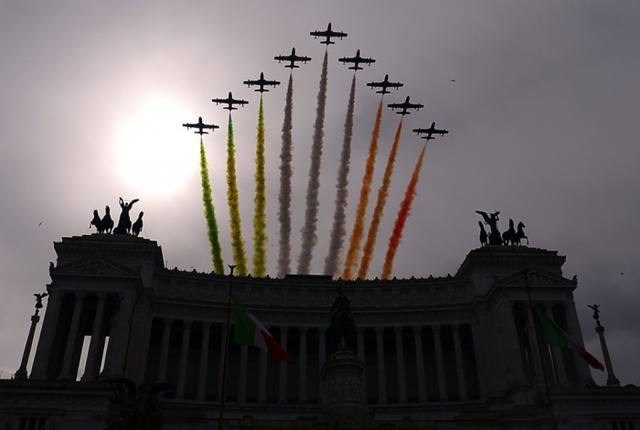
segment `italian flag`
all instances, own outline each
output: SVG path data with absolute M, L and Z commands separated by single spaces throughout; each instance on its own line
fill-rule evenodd
M 234 297 L 233 300 L 235 319 L 234 334 L 234 340 L 237 344 L 257 346 L 267 352 L 270 361 L 291 361 L 292 359 L 288 352 L 283 349 L 278 342 L 260 322 Z
M 558 326 L 555 322 L 548 318 L 543 309 L 536 305 L 533 306 L 538 316 L 543 332 L 543 336 L 544 340 L 547 344 L 564 348 L 571 348 L 576 352 L 592 367 L 599 370 L 604 371 L 604 365 L 595 357 L 591 354 L 581 345 L 567 333 Z

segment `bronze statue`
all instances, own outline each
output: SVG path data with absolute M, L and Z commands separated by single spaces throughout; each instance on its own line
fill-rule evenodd
M 157 396 L 160 392 L 175 388 L 173 385 L 166 383 L 158 383 L 151 385 L 143 383 L 137 388 L 135 384 L 132 380 L 125 378 L 120 378 L 109 381 L 113 383 L 121 384 L 125 389 L 124 396 L 121 396 L 121 400 L 125 405 L 125 409 L 119 418 L 104 428 L 107 430 L 161 430 L 161 415 L 158 407 Z
M 46 291 L 45 293 L 34 293 L 34 295 L 36 298 L 36 303 L 35 307 L 36 309 L 40 309 L 43 307 L 42 300 L 44 298 L 48 296 L 49 295 Z
M 497 227 L 498 216 L 500 213 L 499 211 L 489 214 L 485 212 L 476 210 L 476 212 L 482 216 L 484 220 L 484 223 L 490 227 L 489 240 L 489 245 L 502 245 L 503 241 L 500 233 Z
M 141 231 L 142 231 L 143 223 L 142 216 L 143 218 L 144 213 L 142 210 L 139 214 L 138 219 L 133 223 L 132 227 L 132 231 L 133 235 L 138 236 Z
M 120 197 L 119 202 L 121 208 L 121 212 L 118 224 L 116 228 L 113 231 L 114 234 L 129 234 L 131 229 L 131 221 L 129 213 L 134 203 L 140 200 L 138 199 L 133 199 L 131 202 L 127 203 Z
M 351 310 L 350 300 L 345 296 L 342 287 L 339 287 L 337 291 L 337 295 L 332 302 L 330 310 L 331 314 L 331 323 L 329 329 L 329 334 L 333 339 L 338 350 L 347 349 L 353 349 L 348 346 L 351 341 L 356 337 L 356 329 Z

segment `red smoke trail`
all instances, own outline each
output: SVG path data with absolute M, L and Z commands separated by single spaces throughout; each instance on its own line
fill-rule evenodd
M 370 191 L 373 178 L 375 163 L 377 153 L 379 134 L 381 125 L 383 106 L 382 97 L 378 108 L 369 148 L 369 152 L 365 168 L 356 214 L 353 231 L 350 238 L 350 243 L 346 258 L 344 270 L 342 276 L 343 279 L 351 279 L 356 268 L 357 262 L 359 258 L 360 246 L 364 230 L 366 209 L 368 205 Z
M 212 197 L 212 192 L 211 188 L 205 150 L 202 138 L 200 139 L 200 156 L 201 174 L 202 196 L 205 217 L 207 225 L 207 231 L 211 249 L 212 261 L 215 273 L 220 274 L 224 274 L 224 266 L 221 254 L 221 247 L 219 241 L 218 229 Z
M 255 175 L 256 187 L 254 202 L 255 206 L 253 223 L 254 225 L 254 244 L 253 267 L 253 277 L 266 277 L 266 243 L 267 239 L 266 228 L 266 198 L 265 194 L 266 190 L 265 179 L 265 132 L 263 102 L 262 95 L 260 99 L 257 131 L 256 160 L 256 171 Z
M 389 279 L 393 268 L 394 259 L 399 245 L 402 239 L 403 230 L 410 212 L 411 206 L 416 194 L 417 186 L 426 148 L 426 143 L 422 150 L 405 193 L 405 197 L 401 204 L 395 224 L 390 238 L 381 276 L 382 279 Z
M 365 279 L 367 275 L 369 267 L 375 247 L 379 226 L 384 210 L 394 168 L 397 151 L 401 135 L 403 120 L 401 119 L 397 129 L 384 174 L 382 183 L 378 193 L 377 201 L 372 218 L 366 242 L 364 248 L 360 268 L 358 274 L 358 278 Z
M 227 194 L 230 216 L 233 258 L 236 265 L 236 272 L 238 276 L 247 276 L 247 265 L 244 247 L 244 243 L 241 232 L 241 221 L 239 207 L 239 194 L 237 184 L 235 157 L 235 151 L 232 118 L 229 112 L 228 131 L 227 160 L 227 186 L 228 184 Z
M 347 205 L 348 191 L 348 176 L 350 167 L 351 144 L 353 132 L 353 122 L 355 98 L 356 75 L 354 74 L 351 86 L 344 128 L 344 137 L 340 163 L 337 176 L 336 188 L 337 192 L 335 202 L 334 221 L 330 237 L 329 252 L 325 260 L 325 265 L 324 274 L 334 276 L 338 269 L 340 253 L 342 249 L 346 228 L 345 214 Z
M 290 239 L 291 233 L 291 199 L 292 189 L 291 180 L 293 172 L 292 161 L 293 139 L 292 141 L 293 77 L 291 72 L 289 79 L 286 95 L 286 101 L 284 111 L 284 118 L 282 128 L 282 143 L 280 157 L 281 160 L 280 173 L 279 207 L 278 216 L 280 227 L 278 267 L 278 277 L 282 278 L 288 273 L 290 273 L 291 249 Z
M 298 274 L 308 274 L 310 271 L 310 266 L 313 248 L 317 241 L 317 237 L 316 233 L 319 202 L 319 180 L 323 142 L 327 84 L 328 64 L 328 53 L 325 51 L 317 100 L 316 119 L 314 127 L 313 141 L 311 151 L 311 161 L 307 191 L 305 221 L 303 228 L 301 230 L 302 235 L 301 242 L 302 247 L 298 260 Z

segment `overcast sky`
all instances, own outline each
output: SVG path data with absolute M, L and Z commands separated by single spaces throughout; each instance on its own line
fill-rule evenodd
M 277 204 L 283 107 L 289 71 L 272 59 L 292 49 L 313 59 L 294 72 L 293 113 L 293 259 L 298 255 L 321 64 L 325 47 L 308 35 L 329 23 L 349 36 L 329 48 L 328 93 L 320 181 L 318 237 L 310 272 L 322 273 L 334 209 L 335 186 L 352 72 L 336 60 L 359 50 L 377 63 L 358 72 L 346 230 L 351 231 L 379 96 L 364 84 L 385 77 L 404 83 L 404 87 L 385 96 L 385 104 L 410 99 L 426 107 L 406 116 L 388 201 L 369 277 L 379 276 L 389 235 L 423 141 L 410 131 L 432 123 L 451 132 L 429 143 L 411 214 L 394 264 L 394 277 L 442 276 L 455 273 L 469 251 L 479 246 L 477 210 L 501 212 L 500 229 L 506 229 L 509 217 L 525 223 L 531 246 L 557 251 L 567 257 L 563 275 L 579 277 L 575 297 L 587 349 L 602 358 L 588 304 L 598 303 L 616 373 L 623 384 L 640 383 L 637 367 L 640 357 L 638 304 L 640 296 L 639 240 L 640 196 L 638 184 L 640 76 L 640 7 L 636 1 L 471 1 L 208 1 L 36 1 L 0 0 L 0 289 L 2 293 L 0 343 L 0 376 L 7 379 L 19 366 L 34 304 L 33 293 L 46 290 L 49 262 L 57 259 L 52 244 L 64 237 L 88 234 L 92 211 L 110 204 L 117 218 L 119 198 L 140 199 L 131 212 L 145 211 L 143 237 L 158 241 L 169 267 L 207 272 L 212 270 L 201 198 L 198 136 L 180 126 L 199 117 L 222 128 L 204 137 L 225 264 L 232 262 L 225 176 L 227 112 L 210 100 L 232 94 L 250 103 L 233 114 L 243 234 L 250 262 L 253 250 L 252 227 L 258 94 L 241 83 L 263 74 L 284 83 L 264 96 L 266 118 L 268 273 L 275 276 L 278 244 Z M 368 217 L 371 211 L 400 116 L 385 108 Z M 595 381 L 603 384 L 606 376 L 594 370 Z

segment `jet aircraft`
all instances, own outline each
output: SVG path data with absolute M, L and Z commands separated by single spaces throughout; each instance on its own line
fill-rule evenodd
M 412 130 L 419 135 L 426 134 L 426 136 L 420 136 L 422 139 L 431 140 L 436 138 L 432 136 L 435 134 L 442 136 L 449 133 L 449 131 L 444 129 L 435 129 L 435 122 L 433 122 L 429 128 L 417 128 Z
M 199 117 L 198 122 L 193 124 L 187 123 L 186 123 L 182 125 L 188 129 L 192 128 L 196 128 L 199 130 L 194 132 L 195 133 L 199 134 L 202 136 L 203 134 L 207 134 L 209 133 L 204 131 L 205 129 L 214 131 L 215 129 L 219 128 L 219 126 L 214 124 L 204 124 L 201 117 Z
M 360 67 L 360 63 L 370 65 L 375 62 L 375 59 L 362 57 L 360 55 L 360 51 L 358 48 L 356 55 L 353 57 L 343 57 L 338 59 L 344 64 L 350 63 L 354 63 L 354 65 L 348 68 L 358 71 L 364 68 Z
M 425 105 L 415 103 L 415 104 L 410 102 L 410 96 L 407 96 L 403 103 L 393 103 L 386 105 L 392 108 L 392 110 L 399 109 L 401 110 L 395 113 L 403 115 L 410 114 L 407 109 L 414 109 L 418 110 Z
M 329 23 L 327 29 L 323 31 L 313 31 L 309 34 L 315 37 L 313 38 L 322 37 L 327 38 L 319 43 L 329 45 L 331 44 L 335 44 L 335 42 L 331 41 L 331 37 L 336 37 L 340 39 L 347 36 L 347 33 L 341 32 L 332 31 L 331 27 L 331 23 Z
M 296 55 L 295 50 L 295 46 L 292 50 L 290 55 L 283 56 L 283 55 L 276 56 L 273 58 L 279 62 L 286 61 L 290 62 L 290 64 L 284 66 L 287 68 L 300 68 L 295 63 L 299 61 L 305 63 L 311 60 L 311 58 L 306 56 L 300 56 Z
M 264 88 L 267 86 L 272 86 L 274 87 L 280 84 L 280 82 L 276 80 L 265 80 L 263 72 L 261 72 L 259 80 L 247 80 L 243 82 L 245 84 L 249 86 L 259 86 L 259 88 L 253 91 L 260 92 L 268 92 L 269 90 Z
M 387 94 L 391 92 L 386 89 L 389 88 L 393 88 L 397 89 L 403 86 L 403 84 L 399 82 L 390 82 L 387 73 L 383 81 L 367 83 L 367 86 L 371 87 L 371 89 L 378 88 L 383 88 L 375 93 Z
M 238 99 L 234 99 L 231 92 L 229 92 L 228 96 L 226 99 L 222 99 L 218 98 L 212 99 L 212 102 L 214 102 L 218 104 L 222 103 L 227 105 L 228 106 L 223 108 L 226 109 L 230 111 L 232 110 L 236 110 L 237 108 L 232 105 L 237 104 L 243 106 L 249 102 L 244 100 Z

